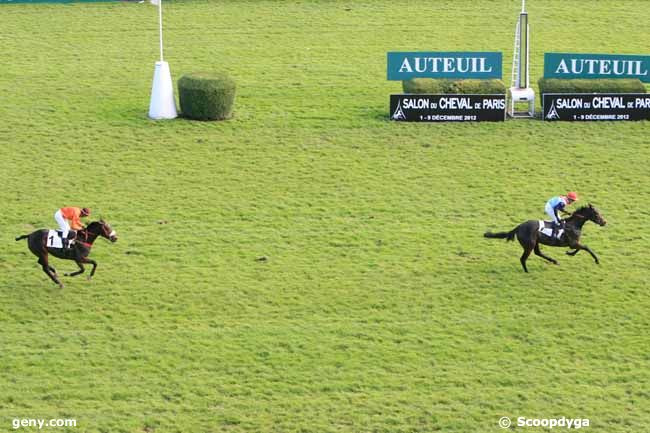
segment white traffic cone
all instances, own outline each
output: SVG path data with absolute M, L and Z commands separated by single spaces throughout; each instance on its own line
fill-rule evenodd
M 162 119 L 173 119 L 177 117 L 177 113 L 174 95 L 173 84 L 168 63 L 164 61 L 157 61 L 155 65 L 155 71 L 153 81 L 149 112 L 148 114 L 149 118 L 157 120 Z

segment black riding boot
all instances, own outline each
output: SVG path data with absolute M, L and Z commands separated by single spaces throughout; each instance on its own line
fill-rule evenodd
M 552 230 L 552 234 L 551 236 L 552 238 L 556 238 L 560 229 L 563 228 L 563 221 L 561 221 L 558 223 L 553 222 Z
M 76 231 L 71 230 L 66 238 L 63 238 L 63 244 L 64 248 L 72 248 L 73 245 L 76 238 Z

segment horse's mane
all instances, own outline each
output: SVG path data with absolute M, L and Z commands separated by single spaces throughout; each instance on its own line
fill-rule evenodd
M 587 204 L 577 209 L 574 213 L 582 211 L 588 211 L 586 210 L 596 211 L 596 208 L 590 203 Z
M 102 221 L 91 221 L 85 228 L 86 231 L 92 227 L 100 226 L 103 224 Z
M 572 217 L 574 215 L 581 218 L 589 218 L 591 215 L 598 214 L 598 210 L 590 203 L 586 205 L 579 208 L 572 213 Z

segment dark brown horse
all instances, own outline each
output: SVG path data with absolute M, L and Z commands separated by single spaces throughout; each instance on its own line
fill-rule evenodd
M 586 221 L 591 221 L 601 226 L 605 225 L 606 221 L 601 215 L 596 208 L 590 204 L 577 210 L 570 217 L 565 220 L 565 229 L 560 239 L 539 232 L 540 221 L 536 220 L 529 220 L 519 225 L 509 232 L 504 232 L 494 233 L 488 232 L 483 235 L 487 238 L 493 238 L 506 239 L 511 242 L 516 236 L 524 251 L 520 259 L 521 264 L 525 272 L 528 272 L 526 265 L 526 260 L 532 252 L 552 263 L 558 265 L 557 261 L 543 254 L 540 249 L 540 244 L 556 247 L 570 247 L 575 251 L 567 251 L 566 254 L 573 256 L 581 250 L 585 250 L 591 254 L 597 264 L 599 263 L 598 256 L 587 246 L 580 243 L 581 229 Z
M 88 278 L 89 279 L 94 275 L 97 265 L 95 261 L 88 258 L 90 251 L 95 240 L 100 236 L 110 240 L 112 242 L 117 242 L 117 237 L 115 232 L 108 223 L 102 220 L 91 223 L 85 228 L 78 231 L 75 243 L 71 248 L 52 248 L 47 246 L 48 229 L 44 229 L 36 230 L 30 234 L 17 237 L 16 241 L 27 238 L 30 251 L 38 257 L 38 262 L 41 266 L 44 272 L 61 288 L 65 287 L 59 280 L 55 269 L 49 265 L 49 254 L 61 259 L 74 260 L 79 267 L 79 270 L 64 276 L 75 276 L 81 274 L 85 271 L 83 264 L 92 264 L 93 268 Z

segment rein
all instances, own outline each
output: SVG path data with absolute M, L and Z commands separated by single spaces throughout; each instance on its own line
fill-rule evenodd
M 85 229 L 78 232 L 79 234 L 83 234 L 85 241 L 86 242 L 79 240 L 78 243 L 89 249 L 92 248 L 92 243 L 87 242 L 88 240 L 88 231 L 89 230 Z

